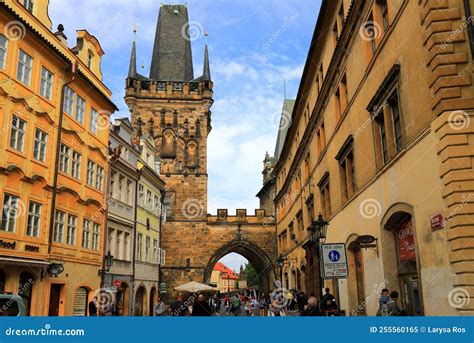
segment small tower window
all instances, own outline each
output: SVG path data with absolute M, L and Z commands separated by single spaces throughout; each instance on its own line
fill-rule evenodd
M 23 3 L 24 7 L 30 12 L 33 13 L 34 5 L 34 0 L 24 0 Z
M 90 70 L 92 66 L 93 55 L 91 51 L 89 50 L 88 52 L 87 65 Z

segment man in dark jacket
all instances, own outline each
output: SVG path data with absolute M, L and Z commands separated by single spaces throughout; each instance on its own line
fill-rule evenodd
M 204 294 L 200 294 L 198 297 L 198 301 L 194 304 L 192 312 L 192 316 L 212 316 L 212 311 L 211 307 L 207 301 L 206 302 L 206 298 Z
M 96 304 L 97 298 L 95 297 L 89 302 L 88 306 L 89 310 L 89 316 L 97 316 L 97 308 Z
M 317 299 L 314 297 L 310 297 L 308 300 L 308 304 L 301 314 L 301 316 L 324 316 L 326 315 L 322 312 L 321 312 L 319 308 Z

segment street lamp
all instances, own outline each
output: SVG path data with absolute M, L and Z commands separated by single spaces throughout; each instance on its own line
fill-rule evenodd
M 98 274 L 99 276 L 104 274 L 107 272 L 109 272 L 113 262 L 113 257 L 110 252 L 109 250 L 107 254 L 105 257 L 105 270 L 100 269 L 98 272 Z
M 280 268 L 280 287 L 283 287 L 283 269 L 286 259 L 287 258 L 282 255 L 280 255 L 277 260 L 277 263 Z
M 320 212 L 316 221 L 313 220 L 308 228 L 308 238 L 309 242 L 316 244 L 316 252 L 317 258 L 319 265 L 319 269 L 318 267 L 319 273 L 318 277 L 319 279 L 319 287 L 320 303 L 323 296 L 322 290 L 324 281 L 322 276 L 321 265 L 321 253 L 320 255 L 321 243 L 325 242 L 327 235 L 327 228 L 329 223 L 323 219 L 323 217 Z

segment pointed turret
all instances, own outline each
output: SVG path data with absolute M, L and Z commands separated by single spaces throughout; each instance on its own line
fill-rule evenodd
M 206 41 L 204 58 L 203 75 L 203 80 L 206 81 L 211 81 L 210 65 L 209 60 L 208 45 Z M 207 33 L 206 36 L 207 38 Z
M 150 79 L 164 81 L 176 81 L 178 82 L 189 81 L 193 79 L 193 68 L 191 44 L 191 38 L 189 32 L 190 26 L 188 16 L 188 8 L 184 5 L 162 5 L 160 9 L 157 26 L 151 65 L 150 72 Z
M 137 74 L 136 59 L 136 45 L 135 36 L 136 30 L 134 30 L 134 38 L 132 46 L 130 61 L 128 76 L 128 78 L 136 78 Z

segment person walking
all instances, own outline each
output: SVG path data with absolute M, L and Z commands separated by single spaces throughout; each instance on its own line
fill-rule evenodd
M 268 316 L 271 317 L 275 317 L 286 316 L 285 310 L 284 309 L 279 303 L 277 300 L 273 300 L 269 306 L 268 312 Z
M 251 303 L 249 297 L 246 296 L 244 299 L 244 309 L 246 313 L 247 316 L 250 316 L 251 308 Z
M 240 316 L 241 309 L 241 305 L 242 303 L 239 294 L 237 294 L 234 298 L 232 302 L 232 304 L 233 312 L 234 316 Z
M 379 299 L 379 307 L 377 311 L 376 316 L 385 316 L 388 314 L 388 310 L 387 306 L 389 301 L 390 301 L 389 292 L 389 290 L 385 288 L 383 289 L 382 290 L 381 295 Z
M 310 297 L 308 300 L 308 304 L 306 305 L 304 310 L 301 312 L 300 316 L 325 316 L 325 315 L 319 308 L 317 299 L 314 297 Z
M 158 296 L 157 301 L 155 308 L 155 316 L 164 316 L 165 312 L 165 305 L 161 298 L 159 297 Z
M 397 303 L 399 295 L 398 292 L 394 291 L 393 290 L 390 294 L 390 299 L 387 305 L 387 315 L 390 316 L 399 316 L 401 313 L 401 311 Z
M 97 306 L 96 301 L 97 303 L 97 297 L 94 296 L 92 300 L 89 302 L 88 306 L 89 312 L 89 316 L 96 316 L 98 315 Z
M 183 301 L 183 293 L 179 292 L 177 296 L 177 300 L 170 306 L 170 314 L 173 316 L 185 316 L 189 312 Z
M 263 291 L 260 295 L 259 304 L 260 316 L 266 316 L 266 314 L 268 307 L 268 301 L 265 293 Z
M 206 298 L 204 294 L 199 294 L 198 298 L 194 305 L 193 306 L 192 312 L 192 316 L 212 316 L 212 309 L 208 302 L 207 303 Z
M 308 303 L 308 301 L 304 292 L 300 292 L 298 295 L 297 300 L 298 310 L 300 314 L 304 311 L 305 307 Z

